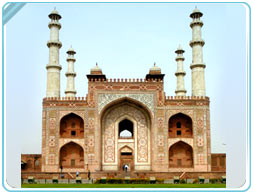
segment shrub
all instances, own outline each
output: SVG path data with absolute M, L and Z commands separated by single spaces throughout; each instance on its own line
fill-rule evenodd
M 95 184 L 100 184 L 105 182 L 101 182 L 104 181 L 106 182 L 104 183 L 111 184 L 149 184 L 150 182 L 151 181 L 147 178 L 132 178 L 128 179 L 122 178 L 108 178 L 105 180 L 106 179 L 100 180 L 102 179 L 96 179 Z M 159 183 L 163 183 L 164 180 L 163 179 L 159 179 Z
M 218 183 L 220 181 L 218 179 L 214 178 L 213 179 L 209 179 L 209 182 L 212 184 Z
M 164 182 L 164 179 L 156 179 L 156 183 L 161 184 L 165 183 Z

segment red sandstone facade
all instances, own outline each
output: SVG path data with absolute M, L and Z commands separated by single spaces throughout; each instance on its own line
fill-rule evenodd
M 209 98 L 205 96 L 179 96 L 169 97 L 164 94 L 164 75 L 158 67 L 154 66 L 144 79 L 108 79 L 98 67 L 92 69 L 88 77 L 88 93 L 86 97 L 47 97 L 43 99 L 42 126 L 42 155 L 22 155 L 22 177 L 27 176 L 29 172 L 42 172 L 38 176 L 48 176 L 52 174 L 80 172 L 84 174 L 89 171 L 98 177 L 104 175 L 115 176 L 122 171 L 123 165 L 128 165 L 130 171 L 138 177 L 149 175 L 159 177 L 168 178 L 175 174 L 187 172 L 191 176 L 206 174 L 210 178 L 217 175 L 224 174 L 226 170 L 226 159 L 225 154 L 211 154 L 210 119 Z M 60 19 L 58 11 L 53 11 L 50 17 Z M 73 51 L 71 50 L 67 52 L 73 55 L 68 57 L 67 61 L 75 61 Z M 55 93 L 49 83 L 48 94 Z M 74 73 L 69 71 L 68 75 L 73 82 Z M 196 9 L 194 13 L 199 18 L 200 12 Z M 183 56 L 179 55 L 176 60 L 184 60 Z M 47 69 L 56 68 L 55 64 L 47 67 Z M 74 88 L 66 92 L 75 94 Z M 199 25 L 202 23 L 196 22 L 191 25 Z M 185 75 L 183 71 L 176 74 Z M 48 74 L 51 78 L 55 78 L 52 74 Z M 59 28 L 60 24 L 53 21 Z M 186 92 L 184 89 L 176 92 Z M 56 46 L 50 44 L 49 47 Z M 202 69 L 204 66 L 199 65 Z
M 166 97 L 163 88 L 163 79 L 110 80 L 90 78 L 88 94 L 86 98 L 48 98 L 43 99 L 42 138 L 42 147 L 41 172 L 60 172 L 60 167 L 63 166 L 63 172 L 87 172 L 89 169 L 91 172 L 106 171 L 121 171 L 121 167 L 125 160 L 127 165 L 129 163 L 131 171 L 174 172 L 196 172 L 225 171 L 225 162 L 220 162 L 221 155 L 211 155 L 209 101 L 209 97 Z M 132 137 L 122 138 L 119 135 L 119 124 L 125 120 L 130 121 L 133 125 Z M 219 159 L 219 162 L 212 162 Z

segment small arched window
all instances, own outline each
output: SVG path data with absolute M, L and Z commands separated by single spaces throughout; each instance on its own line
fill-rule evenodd
M 176 125 L 177 128 L 181 128 L 181 122 L 177 122 Z
M 35 167 L 39 167 L 40 166 L 40 162 L 37 158 L 37 160 L 35 160 Z
M 133 123 L 127 119 L 123 120 L 119 123 L 119 137 L 122 138 L 133 138 Z

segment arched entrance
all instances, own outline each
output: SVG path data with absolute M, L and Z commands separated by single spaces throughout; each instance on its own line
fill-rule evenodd
M 178 137 L 183 138 L 190 138 L 193 136 L 192 129 L 192 119 L 188 116 L 184 114 L 180 113 L 173 115 L 169 120 L 169 138 L 174 138 Z
M 83 148 L 79 145 L 73 142 L 70 142 L 61 147 L 60 152 L 60 161 L 59 165 L 63 167 L 63 169 L 68 168 L 84 168 L 84 152 Z
M 84 124 L 83 119 L 79 116 L 73 113 L 70 113 L 62 118 L 60 122 L 60 137 L 63 138 L 83 138 L 84 134 Z
M 186 143 L 180 141 L 172 145 L 169 149 L 169 168 L 192 168 L 193 166 L 193 150 L 191 146 Z
M 127 100 L 121 101 L 123 102 L 118 102 L 107 108 L 103 113 L 101 117 L 102 134 L 102 170 L 121 170 L 124 161 L 128 160 L 131 169 L 140 170 L 151 170 L 150 142 L 151 128 L 151 122 L 149 114 L 147 110 L 143 107 Z M 120 148 L 124 147 L 127 146 L 132 149 L 132 152 L 121 152 Z
M 122 148 L 121 148 L 119 152 L 120 158 L 119 156 L 120 163 L 119 161 L 120 166 L 119 167 L 121 171 L 125 170 L 123 168 L 124 165 L 127 165 L 128 169 L 128 171 L 133 171 L 134 169 L 134 154 L 132 149 L 127 146 L 126 146 Z

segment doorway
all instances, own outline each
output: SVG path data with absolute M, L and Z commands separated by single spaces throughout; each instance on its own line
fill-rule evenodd
M 120 171 L 123 171 L 123 166 L 126 165 L 128 166 L 128 172 L 131 171 L 135 170 L 134 169 L 133 155 L 132 152 L 121 152 L 120 155 Z

